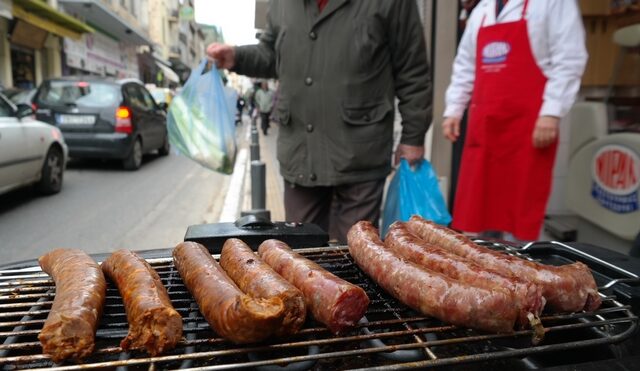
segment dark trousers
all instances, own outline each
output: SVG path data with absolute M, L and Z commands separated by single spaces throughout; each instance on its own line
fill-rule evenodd
M 357 222 L 363 220 L 371 221 L 377 227 L 379 223 L 385 179 L 336 186 L 322 187 L 304 187 L 285 182 L 284 200 L 286 217 L 286 221 L 293 222 L 312 223 L 316 224 L 329 233 L 331 239 L 337 240 L 340 244 L 347 244 L 346 236 L 349 229 Z
M 266 135 L 270 126 L 270 112 L 262 112 L 260 113 L 261 119 L 261 127 L 264 134 Z

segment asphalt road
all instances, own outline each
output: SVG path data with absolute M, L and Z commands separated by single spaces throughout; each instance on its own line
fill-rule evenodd
M 141 169 L 135 172 L 123 171 L 118 162 L 84 161 L 69 163 L 64 175 L 63 189 L 59 194 L 46 197 L 40 196 L 31 188 L 19 190 L 0 196 L 0 265 L 35 258 L 52 249 L 61 247 L 82 249 L 90 253 L 110 252 L 122 248 L 142 250 L 171 247 L 181 241 L 188 225 L 204 223 L 215 212 L 228 177 L 210 171 L 183 157 L 172 154 L 167 157 L 147 156 Z

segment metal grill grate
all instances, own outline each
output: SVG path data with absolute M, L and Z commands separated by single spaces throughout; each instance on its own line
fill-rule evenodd
M 521 331 L 508 335 L 485 334 L 444 324 L 440 321 L 417 314 L 383 292 L 353 263 L 345 247 L 303 249 L 298 251 L 339 276 L 364 288 L 372 301 L 366 316 L 356 328 L 340 337 L 333 336 L 321 325 L 310 319 L 299 334 L 283 340 L 249 346 L 236 346 L 216 336 L 202 317 L 169 258 L 148 260 L 160 275 L 174 305 L 184 319 L 184 339 L 174 351 L 151 359 L 141 352 L 124 353 L 119 347 L 120 340 L 126 335 L 128 327 L 121 298 L 113 285 L 109 284 L 105 310 L 97 336 L 96 352 L 81 365 L 69 364 L 55 365 L 41 351 L 37 336 L 45 320 L 55 294 L 54 284 L 38 267 L 0 271 L 0 366 L 6 369 L 55 367 L 60 370 L 95 368 L 146 369 L 235 369 L 252 367 L 261 370 L 344 369 L 375 367 L 385 369 L 418 368 L 503 359 L 516 359 L 539 353 L 566 350 L 619 342 L 629 337 L 636 329 L 637 319 L 628 307 L 618 302 L 615 297 L 603 294 L 603 306 L 596 312 L 559 315 L 545 315 L 542 320 L 547 332 L 545 340 L 538 346 L 531 345 L 531 331 Z M 603 287 L 611 280 L 603 283 L 596 273 L 596 278 Z M 490 244 L 495 248 L 509 249 L 505 246 Z

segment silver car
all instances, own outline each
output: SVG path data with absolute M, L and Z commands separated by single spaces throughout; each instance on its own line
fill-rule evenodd
M 34 112 L 30 105 L 23 104 L 15 105 L 0 93 L 0 194 L 27 185 L 36 184 L 37 189 L 44 194 L 52 194 L 57 193 L 62 189 L 63 175 L 68 155 L 67 146 L 59 129 L 45 123 L 33 119 Z

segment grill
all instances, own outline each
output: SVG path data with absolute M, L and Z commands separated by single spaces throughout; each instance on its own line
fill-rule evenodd
M 590 351 L 584 350 L 621 342 L 631 337 L 636 329 L 638 320 L 630 306 L 619 299 L 620 288 L 637 288 L 639 281 L 637 276 L 613 265 L 574 251 L 571 259 L 556 251 L 570 252 L 570 246 L 546 244 L 529 245 L 521 249 L 502 244 L 479 242 L 496 249 L 551 264 L 565 264 L 575 260 L 583 260 L 602 269 L 593 271 L 604 299 L 602 307 L 597 312 L 555 315 L 545 314 L 542 319 L 546 332 L 545 340 L 538 345 L 531 345 L 531 330 L 518 331 L 513 334 L 487 334 L 452 326 L 414 312 L 385 293 L 354 264 L 346 247 L 306 248 L 297 251 L 337 275 L 364 288 L 371 300 L 369 309 L 356 328 L 340 336 L 333 336 L 321 325 L 309 319 L 300 333 L 284 340 L 247 346 L 238 346 L 217 337 L 199 312 L 196 304 L 184 286 L 166 250 L 165 258 L 148 258 L 149 262 L 158 272 L 176 308 L 184 318 L 184 339 L 175 350 L 161 356 L 150 358 L 143 352 L 123 352 L 119 345 L 128 328 L 123 305 L 116 288 L 109 283 L 104 314 L 96 338 L 96 352 L 82 364 L 55 365 L 43 354 L 37 337 L 51 306 L 55 291 L 54 282 L 36 266 L 0 271 L 0 366 L 5 369 L 50 368 L 69 370 L 93 368 L 144 369 L 184 369 L 213 370 L 251 368 L 264 371 L 293 370 L 355 369 L 362 368 L 390 369 L 423 368 L 432 366 L 459 365 L 465 369 L 490 367 L 507 369 L 536 367 L 536 355 L 578 353 L 578 359 L 588 360 Z

